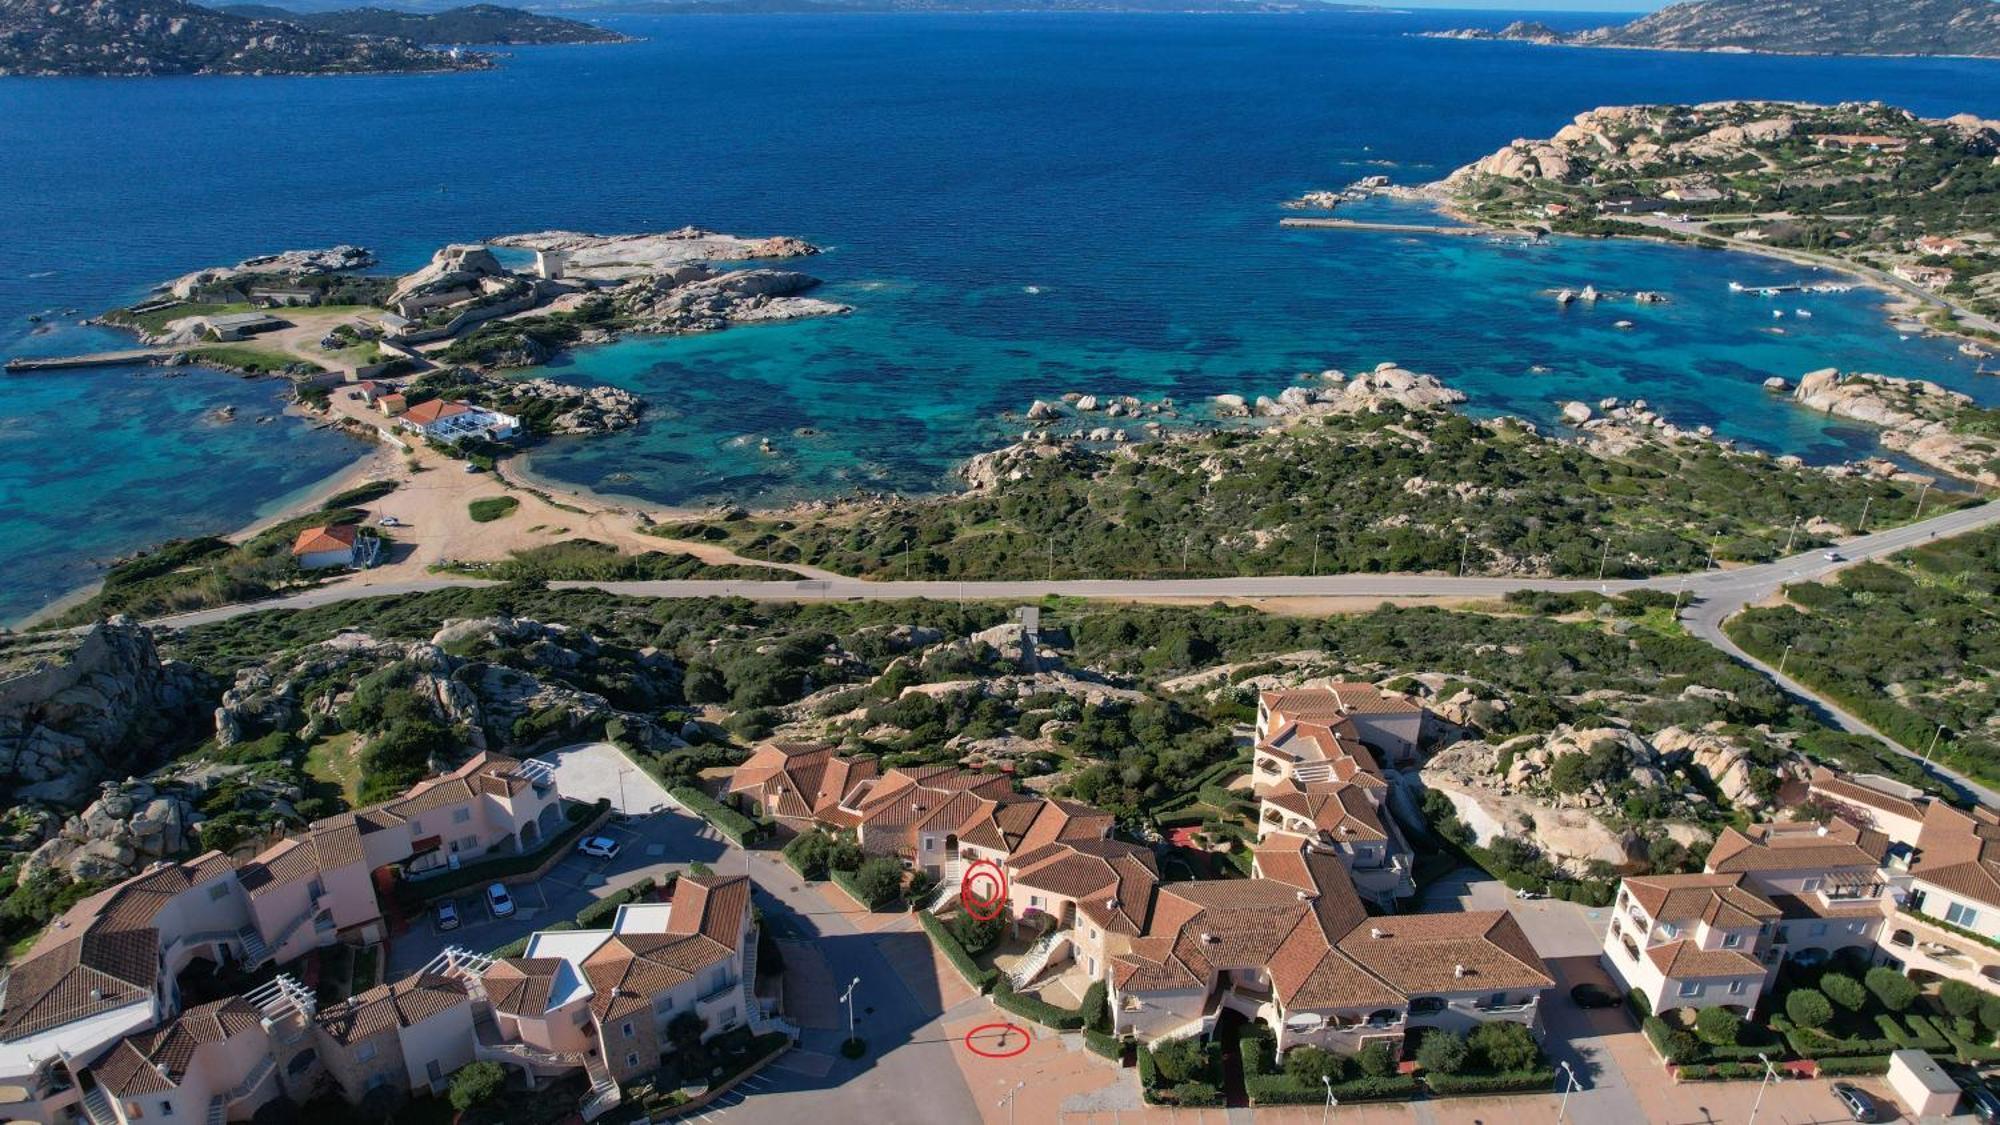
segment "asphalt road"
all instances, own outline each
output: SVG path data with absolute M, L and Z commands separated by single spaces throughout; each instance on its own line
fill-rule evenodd
M 1722 631 L 1722 623 L 1745 606 L 1773 596 L 1787 583 L 1816 580 L 1852 562 L 1882 557 L 1919 544 L 2000 523 L 2000 504 L 1990 502 L 1937 515 L 1921 522 L 1848 540 L 1837 547 L 1842 562 L 1830 561 L 1822 548 L 1764 564 L 1634 580 L 1595 580 L 1474 577 L 1416 574 L 1364 574 L 1145 580 L 874 581 L 852 578 L 757 581 L 679 580 L 612 582 L 551 582 L 551 587 L 646 597 L 738 597 L 788 601 L 923 598 L 937 600 L 1033 600 L 1048 595 L 1101 599 L 1185 598 L 1189 599 L 1440 596 L 1497 598 L 1516 590 L 1623 592 L 1640 588 L 1687 594 L 1680 617 L 1692 633 L 1769 676 L 1840 729 L 1876 738 L 1899 754 L 1910 752 L 1852 715 L 1741 651 Z M 389 584 L 336 584 L 283 598 L 214 608 L 160 619 L 153 624 L 187 628 L 274 609 L 304 609 L 346 601 L 493 583 L 453 575 Z M 1932 772 L 1986 802 L 2000 805 L 2000 794 L 1954 772 L 1931 765 Z

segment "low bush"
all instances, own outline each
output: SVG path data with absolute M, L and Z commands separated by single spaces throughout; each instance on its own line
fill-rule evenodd
M 1874 1054 L 1822 1059 L 1818 1064 L 1819 1073 L 1823 1075 L 1877 1075 L 1887 1073 L 1890 1057 L 1886 1054 Z
M 1868 989 L 1889 1011 L 1899 1013 L 1908 1009 L 1915 1001 L 1918 995 L 1918 987 L 1901 973 L 1886 966 L 1878 966 L 1867 971 L 1865 982 Z
M 683 784 L 670 789 L 671 796 L 679 803 L 703 819 L 740 847 L 761 838 L 768 830 L 768 825 L 762 825 L 739 812 L 719 803 L 702 790 Z
M 963 948 L 939 919 L 926 911 L 916 913 L 921 926 L 966 982 L 982 994 L 992 987 L 999 974 L 994 970 L 980 966 Z
M 1833 1008 L 1826 996 L 1816 989 L 1794 989 L 1786 998 L 1785 1005 L 1786 1013 L 1794 1024 L 1801 1029 L 1818 1029 L 1833 1019 Z
M 1084 1040 L 1087 1047 L 1093 1052 L 1103 1057 L 1114 1059 L 1122 1059 L 1125 1043 L 1120 1037 L 1088 1027 L 1084 1032 Z
M 1647 1017 L 1641 1025 L 1646 1037 L 1660 1056 L 1669 1063 L 1686 1063 L 1694 1061 L 1701 1056 L 1701 1044 L 1692 1034 L 1672 1027 L 1658 1017 Z
M 1521 1092 L 1544 1092 L 1552 1089 L 1556 1077 L 1552 1068 L 1542 1067 L 1534 1069 L 1500 1073 L 1424 1074 L 1424 1082 L 1434 1092 L 1440 1095 L 1461 1095 Z
M 1327 1090 L 1320 1082 L 1303 1083 L 1286 1074 L 1245 1076 L 1245 1088 L 1254 1105 L 1324 1105 Z M 1415 1097 L 1421 1091 L 1418 1079 L 1411 1075 L 1386 1075 L 1359 1078 L 1333 1084 L 1332 1092 L 1342 1105 L 1368 1101 L 1401 1100 Z
M 1009 982 L 1003 979 L 995 984 L 991 991 L 994 1002 L 1001 1008 L 1057 1030 L 1077 1030 L 1083 1026 L 1083 1017 L 1080 1012 L 1051 1004 L 1036 997 L 1015 992 Z
M 1695 1027 L 1697 1035 L 1706 1043 L 1712 1046 L 1735 1046 L 1742 1031 L 1744 1022 L 1741 1016 L 1723 1007 L 1710 1007 L 1701 1010 L 1696 1016 Z
M 1172 1088 L 1172 1099 L 1176 1104 L 1186 1107 L 1210 1107 L 1222 1104 L 1221 1094 L 1217 1087 L 1205 1082 L 1194 1081 L 1182 1083 Z

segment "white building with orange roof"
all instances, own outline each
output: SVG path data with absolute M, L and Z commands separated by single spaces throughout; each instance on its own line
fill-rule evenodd
M 1346 719 L 1352 736 L 1375 750 L 1383 760 L 1394 766 L 1414 765 L 1427 731 L 1427 709 L 1406 695 L 1384 691 L 1373 684 L 1333 681 L 1324 684 L 1260 692 L 1255 733 L 1260 744 L 1275 739 L 1288 724 L 1304 722 L 1333 726 Z
M 842 800 L 859 784 L 877 777 L 875 761 L 867 759 L 857 760 L 840 755 L 831 743 L 772 741 L 758 746 L 732 774 L 725 794 L 738 800 L 752 811 L 775 820 L 798 832 L 808 830 L 816 824 L 848 828 L 859 822 L 857 815 L 841 809 Z
M 1859 827 L 1881 831 L 1894 844 L 1908 850 L 1916 845 L 1923 829 L 1930 800 L 1922 791 L 1889 778 L 1866 774 L 1844 776 L 1824 767 L 1815 767 L 1809 777 L 1809 795 L 1826 803 L 1837 816 Z
M 379 553 L 381 541 L 374 537 L 361 535 L 359 526 L 349 523 L 316 526 L 302 529 L 295 538 L 291 554 L 299 567 L 305 570 L 344 568 L 362 569 L 372 565 Z
M 276 1053 L 286 1045 L 273 1037 L 264 1012 L 240 995 L 191 1008 L 159 1027 L 124 1038 L 88 1071 L 106 1097 L 97 1101 L 89 1116 L 100 1117 L 108 1107 L 118 1125 L 129 1125 L 146 1119 L 207 1122 L 249 1119 L 260 1107 L 287 1093 Z M 301 1067 L 297 1074 L 316 1069 L 316 1064 Z M 288 1092 L 304 1094 L 303 1083 Z
M 1897 909 L 1891 910 L 1884 924 L 1882 949 L 1915 976 L 1926 979 L 1955 979 L 2000 993 L 2000 813 L 1980 806 L 1966 812 L 1935 800 L 1928 805 L 1917 855 Z
M 1778 962 L 1772 940 L 1782 909 L 1757 889 L 1749 874 L 1734 872 L 1627 877 L 1620 886 L 1604 941 L 1603 963 L 1617 981 L 1645 997 L 1650 1011 L 1721 1006 L 1747 1016 L 1756 1006 Z
M 454 444 L 467 438 L 503 441 L 512 438 L 518 431 L 521 419 L 500 411 L 455 400 L 432 399 L 407 406 L 395 417 L 399 426 L 424 438 L 444 444 Z
M 1330 688 L 1289 692 L 1265 692 L 1260 703 L 1258 737 L 1253 749 L 1252 785 L 1259 804 L 1259 834 L 1265 838 L 1276 831 L 1309 838 L 1340 855 L 1362 893 L 1385 905 L 1414 892 L 1412 853 L 1386 808 L 1388 784 L 1354 717 L 1333 713 L 1348 705 Z M 1368 692 L 1348 691 L 1349 697 L 1366 698 Z M 1414 738 L 1420 726 L 1407 730 Z

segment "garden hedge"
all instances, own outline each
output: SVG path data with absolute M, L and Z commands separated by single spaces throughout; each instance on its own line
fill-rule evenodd
M 1525 1092 L 1546 1092 L 1552 1089 L 1555 1081 L 1555 1071 L 1549 1067 L 1541 1067 L 1533 1070 L 1494 1074 L 1461 1073 L 1457 1074 L 1426 1073 L 1423 1077 L 1424 1083 L 1434 1092 L 1440 1095 L 1459 1095 Z
M 1323 1085 L 1301 1083 L 1288 1074 L 1245 1075 L 1246 1091 L 1254 1105 L 1316 1105 L 1324 1103 L 1327 1091 Z M 1415 1097 L 1420 1091 L 1419 1081 L 1413 1075 L 1390 1075 L 1381 1077 L 1364 1077 L 1333 1085 L 1332 1092 L 1342 1105 L 1365 1101 L 1404 1100 Z
M 1015 992 L 1008 980 L 1000 979 L 993 985 L 990 994 L 996 1004 L 1006 1010 L 1057 1030 L 1077 1030 L 1083 1026 L 1083 1016 L 1079 1011 L 1063 1008 L 1046 1002 L 1036 997 Z
M 982 994 L 992 988 L 999 975 L 996 970 L 980 966 L 949 931 L 943 922 L 927 911 L 919 911 L 917 916 L 922 927 L 937 947 L 942 950 L 966 983 Z
M 1093 1029 L 1085 1029 L 1084 1040 L 1087 1047 L 1096 1054 L 1111 1059 L 1121 1059 L 1124 1051 L 1124 1041 L 1116 1036 Z
M 1891 1058 L 1886 1054 L 1874 1055 L 1862 1055 L 1823 1059 L 1818 1064 L 1819 1073 L 1823 1075 L 1873 1075 L 1886 1074 Z
M 679 803 L 703 819 L 738 846 L 743 846 L 760 838 L 768 829 L 769 825 L 762 825 L 741 813 L 720 803 L 703 791 L 692 786 L 680 785 L 672 788 L 669 793 Z

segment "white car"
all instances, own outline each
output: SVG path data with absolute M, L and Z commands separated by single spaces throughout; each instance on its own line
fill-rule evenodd
M 611 859 L 617 856 L 620 846 L 614 839 L 601 836 L 587 837 L 579 843 L 577 851 L 584 856 L 606 859 Z
M 393 528 L 402 526 L 402 522 L 396 517 L 392 515 L 383 515 L 378 521 L 380 526 Z
M 1829 550 L 1824 553 L 1824 557 L 1826 561 L 1836 563 L 1845 561 L 1844 557 L 1837 551 Z
M 511 916 L 515 910 L 515 904 L 504 885 L 495 882 L 487 888 L 486 894 L 490 910 L 496 918 Z
M 460 925 L 460 919 L 455 903 L 448 898 L 438 903 L 436 911 L 437 928 L 441 931 L 447 931 L 455 929 Z

